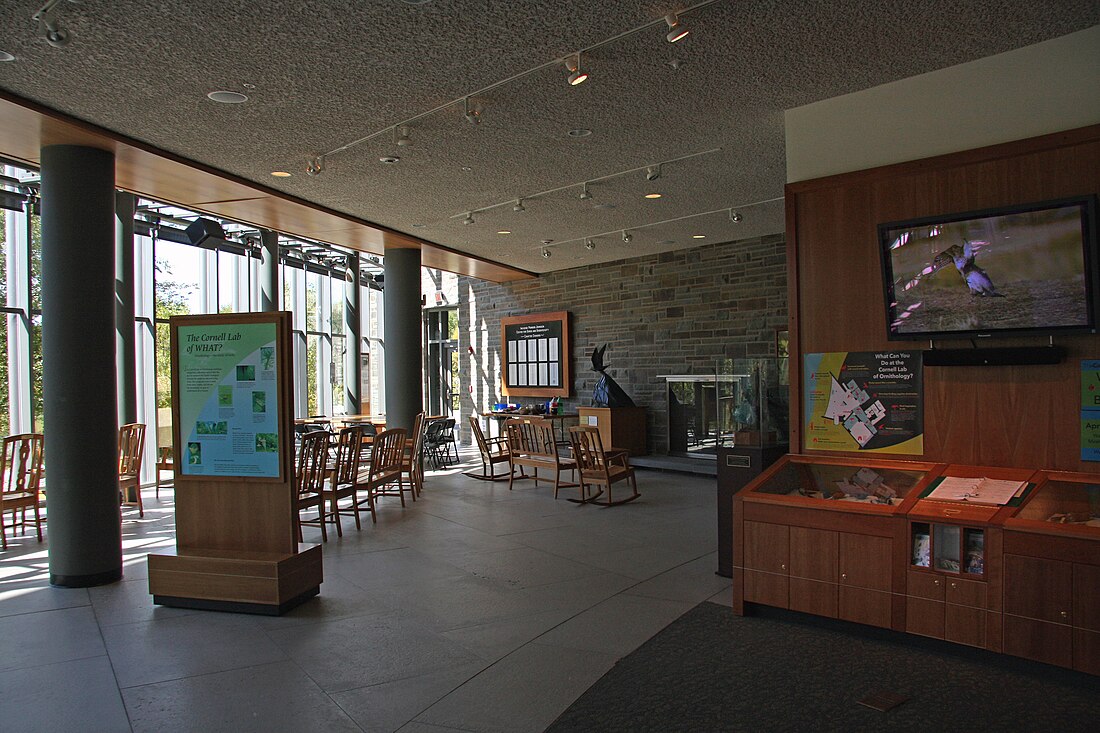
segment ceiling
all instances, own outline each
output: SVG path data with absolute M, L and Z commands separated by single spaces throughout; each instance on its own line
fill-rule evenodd
M 43 0 L 7 2 L 0 23 L 0 48 L 16 58 L 0 65 L 0 87 L 8 98 L 35 108 L 35 115 L 3 114 L 0 154 L 28 161 L 28 146 L 40 142 L 42 112 L 89 123 L 184 168 L 194 161 L 208 178 L 228 177 L 178 204 L 380 254 L 387 243 L 434 248 L 447 269 L 475 273 L 478 261 L 506 266 L 483 268 L 479 276 L 509 280 L 511 268 L 538 273 L 783 231 L 784 110 L 1058 37 L 1100 23 L 1100 3 L 1088 0 L 958 2 L 954 0 L 854 1 L 717 0 L 696 7 L 644 0 L 585 2 L 405 0 L 237 3 L 173 0 L 61 0 L 55 9 L 72 42 L 60 49 L 48 45 L 31 19 Z M 581 49 L 588 82 L 571 88 L 562 59 Z M 666 42 L 665 13 L 678 10 L 691 35 L 676 44 Z M 245 93 L 245 104 L 219 104 L 206 98 L 215 89 Z M 327 153 L 320 175 L 305 175 L 308 158 Z M 393 127 L 407 121 L 411 145 L 397 146 Z M 139 171 L 129 171 L 135 190 L 155 197 L 144 180 Z M 476 126 L 463 118 L 465 97 L 481 115 Z M 645 167 L 691 155 L 661 166 L 659 179 L 647 181 Z M 370 224 L 377 225 L 378 237 L 350 233 Z M 285 203 L 302 221 L 277 213 Z M 580 199 L 585 180 L 592 198 Z M 526 211 L 512 211 L 521 197 Z

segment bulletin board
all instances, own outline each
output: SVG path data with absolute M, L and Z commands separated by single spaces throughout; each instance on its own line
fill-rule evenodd
M 502 392 L 506 395 L 544 397 L 570 397 L 572 389 L 570 362 L 569 312 L 561 311 L 501 318 Z

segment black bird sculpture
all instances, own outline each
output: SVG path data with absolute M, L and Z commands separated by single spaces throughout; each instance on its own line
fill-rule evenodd
M 605 370 L 610 366 L 604 363 L 604 352 L 608 349 L 606 345 L 594 349 L 591 357 L 593 370 L 601 374 L 593 392 L 592 404 L 596 407 L 635 407 L 634 402 Z

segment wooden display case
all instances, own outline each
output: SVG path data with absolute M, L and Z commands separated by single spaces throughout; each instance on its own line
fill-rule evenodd
M 1093 474 L 1057 472 L 1038 472 L 1034 490 L 1018 508 L 1006 508 L 1003 520 L 1003 585 L 1004 653 L 1071 668 L 1100 676 L 1100 477 Z
M 608 449 L 613 447 L 628 450 L 631 456 L 645 455 L 648 451 L 646 444 L 646 412 L 644 407 L 620 407 L 612 408 L 590 407 L 578 407 L 579 424 L 584 425 L 594 425 L 598 427 L 604 448 Z
M 733 605 L 736 612 L 744 614 L 747 604 L 758 603 L 899 630 L 906 628 L 904 595 L 908 538 L 905 513 L 924 488 L 941 472 L 942 464 L 903 461 L 786 455 L 734 497 Z

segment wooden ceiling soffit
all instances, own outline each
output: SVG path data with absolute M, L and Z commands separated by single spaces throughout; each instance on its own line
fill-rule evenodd
M 495 282 L 535 278 L 532 273 L 430 243 L 288 195 L 76 119 L 0 90 L 0 155 L 36 168 L 40 167 L 40 150 L 43 145 L 72 144 L 109 150 L 116 154 L 116 187 L 150 198 L 295 236 L 322 241 L 382 256 L 386 247 L 420 247 L 423 265 Z

